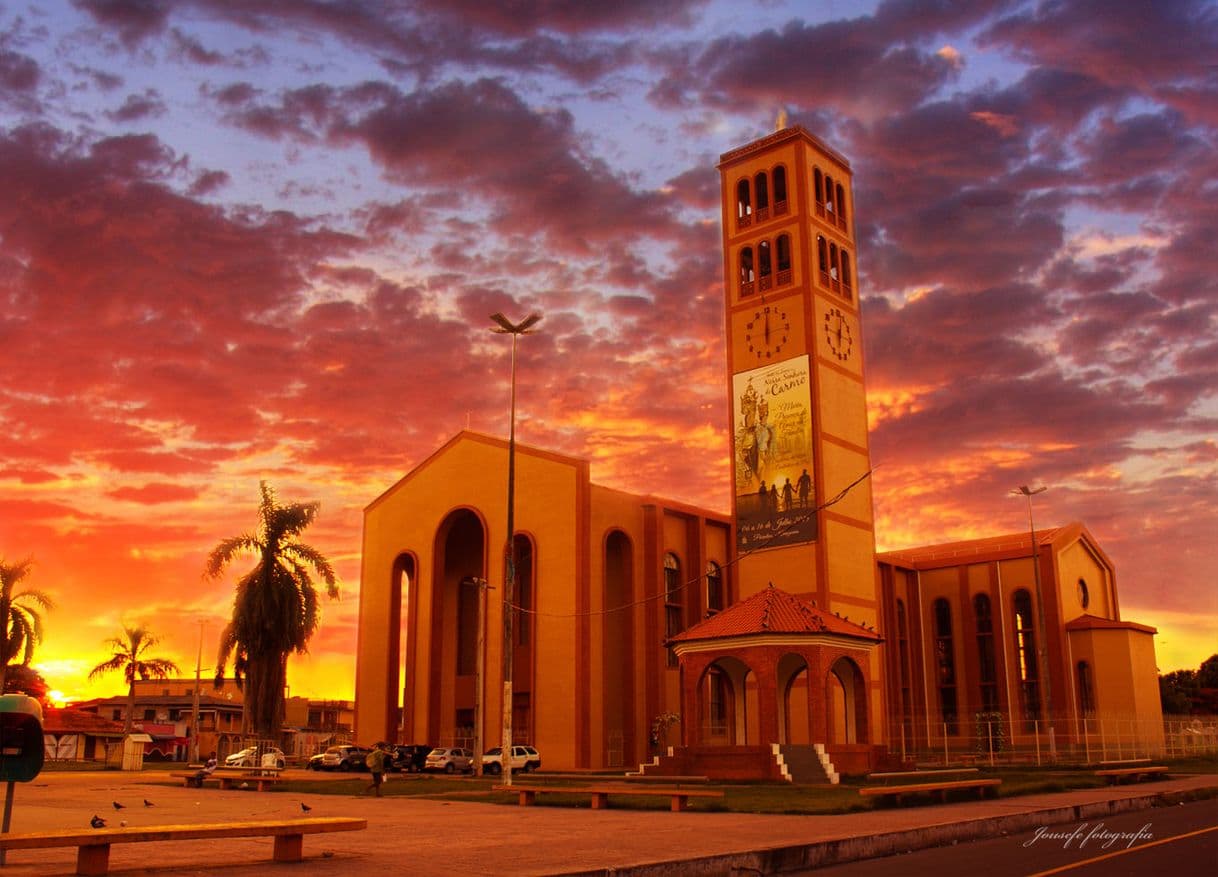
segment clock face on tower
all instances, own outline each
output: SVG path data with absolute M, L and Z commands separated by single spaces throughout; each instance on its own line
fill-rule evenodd
M 745 324 L 745 339 L 748 351 L 756 356 L 759 362 L 774 361 L 788 342 L 791 328 L 790 320 L 785 312 L 774 306 L 765 305 L 754 312 L 753 318 Z
M 844 361 L 850 358 L 853 345 L 853 337 L 848 317 L 839 308 L 831 308 L 825 312 L 824 326 L 825 336 L 829 348 L 838 359 Z

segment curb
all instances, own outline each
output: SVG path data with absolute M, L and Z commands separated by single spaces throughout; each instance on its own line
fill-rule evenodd
M 1218 797 L 1218 788 L 1203 788 L 1189 791 L 1172 791 L 988 817 L 886 833 L 840 838 L 803 844 L 613 868 L 561 872 L 554 877 L 688 877 L 693 874 L 708 877 L 725 877 L 738 874 L 767 875 L 805 872 L 810 869 L 911 852 L 919 850 L 1025 832 L 1035 828 L 1094 819 L 1123 813 Z

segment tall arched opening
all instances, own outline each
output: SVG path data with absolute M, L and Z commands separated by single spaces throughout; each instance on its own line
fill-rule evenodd
M 633 678 L 622 669 L 633 666 L 633 614 L 632 547 L 629 539 L 623 531 L 614 530 L 607 535 L 604 546 L 604 570 L 602 660 L 603 725 L 605 729 L 606 767 L 619 767 L 640 762 L 643 754 L 638 748 L 633 701 Z
M 698 739 L 705 745 L 741 745 L 758 742 L 760 735 L 756 675 L 747 664 L 735 657 L 724 657 L 708 666 L 698 683 Z
M 438 745 L 471 745 L 474 725 L 474 683 L 477 670 L 478 608 L 478 580 L 485 577 L 485 527 L 481 519 L 470 509 L 458 509 L 447 516 L 437 531 L 434 570 L 429 692 L 428 742 Z
M 536 614 L 535 610 L 536 588 L 536 545 L 529 536 L 517 532 L 513 541 L 515 564 L 514 586 L 513 591 L 515 608 L 512 626 L 513 644 L 513 705 L 512 734 L 514 742 L 527 743 L 535 742 L 533 723 L 534 644 L 536 636 Z
M 413 586 L 417 567 L 414 554 L 404 552 L 395 559 L 392 572 L 391 598 L 389 606 L 389 617 L 386 621 L 390 636 L 388 685 L 390 692 L 386 711 L 393 733 L 385 735 L 386 739 L 408 742 L 408 713 L 411 708 L 411 692 L 406 691 L 405 680 L 412 678 L 415 665 L 414 648 L 418 638 L 413 626 L 418 623 L 414 608 Z
M 801 655 L 787 654 L 780 659 L 777 669 L 778 690 L 780 695 L 779 708 L 779 743 L 800 745 L 812 743 L 812 705 L 814 700 L 811 695 L 810 678 L 807 661 Z
M 826 704 L 829 716 L 829 728 L 831 743 L 850 744 L 865 742 L 868 738 L 866 716 L 866 692 L 862 674 L 855 661 L 842 656 L 831 666 L 826 679 Z

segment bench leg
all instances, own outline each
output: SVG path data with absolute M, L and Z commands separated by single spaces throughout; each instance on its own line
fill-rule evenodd
M 596 810 L 608 809 L 608 797 L 607 793 L 603 793 L 593 792 L 591 795 L 591 809 Z
M 533 804 L 535 800 L 535 792 L 531 791 L 520 791 L 518 794 L 518 806 L 528 806 Z
M 279 862 L 300 862 L 303 857 L 303 834 L 298 834 L 275 835 L 274 843 L 273 860 Z
M 108 864 L 110 848 L 110 844 L 92 844 L 79 846 L 78 851 L 76 875 L 104 875 L 108 873 Z
M 686 810 L 688 805 L 688 796 L 675 794 L 671 796 L 671 812 L 681 812 Z

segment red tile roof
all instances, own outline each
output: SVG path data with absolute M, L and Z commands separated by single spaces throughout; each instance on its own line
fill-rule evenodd
M 82 733 L 96 736 L 117 737 L 123 736 L 124 724 L 106 719 L 95 713 L 69 708 L 60 709 L 49 707 L 44 710 L 42 726 L 45 732 L 54 734 L 73 733 Z
M 671 638 L 669 642 L 680 642 L 772 634 L 831 634 L 879 642 L 881 638 L 877 633 L 856 623 L 821 610 L 772 585 Z

